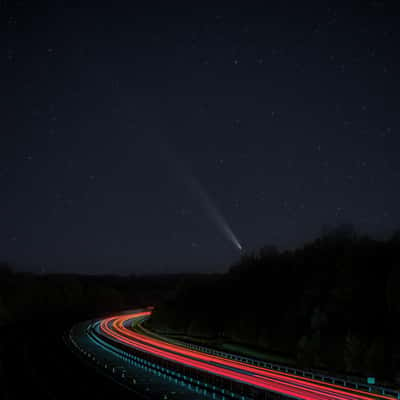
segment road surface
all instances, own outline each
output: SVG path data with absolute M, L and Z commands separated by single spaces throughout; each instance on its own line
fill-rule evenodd
M 144 353 L 162 361 L 167 361 L 183 367 L 196 370 L 256 389 L 276 394 L 288 398 L 308 400 L 394 400 L 392 396 L 377 394 L 323 382 L 309 378 L 269 369 L 194 350 L 163 340 L 159 336 L 150 334 L 145 330 L 136 330 L 135 325 L 152 315 L 150 310 L 140 310 L 135 312 L 112 316 L 95 322 L 86 328 L 86 334 L 94 335 L 108 348 L 114 346 L 126 354 L 133 354 Z M 242 396 L 243 400 L 249 396 Z

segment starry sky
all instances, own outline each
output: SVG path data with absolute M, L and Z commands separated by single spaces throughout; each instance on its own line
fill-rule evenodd
M 383 234 L 400 227 L 399 50 L 399 15 L 383 0 L 359 2 L 295 1 L 266 2 L 261 7 L 204 8 L 166 4 L 160 7 L 128 1 L 102 2 L 47 1 L 37 2 L 1 0 L 1 41 L 0 228 L 0 259 L 16 263 L 21 269 L 89 273 L 137 273 L 222 271 L 241 256 L 237 248 L 227 239 L 187 184 L 187 176 L 194 177 L 247 251 L 272 243 L 282 248 L 297 246 L 316 237 L 324 226 L 352 223 L 362 231 Z

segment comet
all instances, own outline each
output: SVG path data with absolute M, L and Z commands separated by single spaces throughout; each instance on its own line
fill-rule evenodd
M 182 177 L 184 182 L 191 192 L 198 200 L 200 205 L 204 211 L 217 228 L 223 235 L 227 239 L 235 246 L 235 248 L 241 252 L 243 248 L 241 244 L 226 220 L 213 201 L 203 186 L 190 171 L 189 167 L 184 162 L 180 160 L 163 139 L 159 140 L 159 142 L 163 154 L 167 156 L 169 164 L 173 166 L 176 173 Z
M 238 239 L 232 230 L 224 217 L 218 209 L 204 188 L 196 178 L 192 174 L 187 174 L 185 177 L 186 184 L 187 184 L 193 194 L 198 197 L 200 204 L 206 213 L 223 235 L 241 252 L 243 248 Z

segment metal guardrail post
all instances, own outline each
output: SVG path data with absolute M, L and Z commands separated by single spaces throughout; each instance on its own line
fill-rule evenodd
M 176 340 L 172 340 L 177 344 L 193 350 L 201 351 L 205 353 L 224 357 L 233 360 L 267 368 L 279 371 L 282 371 L 305 377 L 310 377 L 313 379 L 319 379 L 324 382 L 330 382 L 341 385 L 345 387 L 349 386 L 357 389 L 361 388 L 370 392 L 377 392 L 385 395 L 389 394 L 398 400 L 400 400 L 400 391 L 386 389 L 375 385 L 367 384 L 341 376 L 335 377 L 322 374 L 315 370 L 303 370 L 281 365 L 241 356 L 197 345 L 187 343 Z M 71 340 L 76 348 L 85 354 L 89 358 L 96 359 L 95 356 L 81 348 L 73 340 Z M 72 334 L 70 338 L 72 339 Z

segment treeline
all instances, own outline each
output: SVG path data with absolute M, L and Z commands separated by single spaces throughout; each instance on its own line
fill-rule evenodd
M 185 280 L 180 286 L 175 297 L 165 302 L 155 310 L 153 318 L 149 322 L 149 326 L 160 331 L 212 339 L 215 343 L 231 342 L 254 346 L 265 351 L 284 355 L 295 360 L 297 367 L 307 367 L 367 376 L 371 375 L 392 380 L 399 374 L 400 348 L 397 327 L 400 320 L 400 234 L 395 234 L 387 240 L 377 240 L 356 233 L 351 227 L 342 227 L 328 233 L 299 249 L 287 251 L 279 251 L 273 247 L 265 247 L 256 253 L 243 255 L 239 262 L 225 274 Z
M 168 297 L 173 293 L 179 282 L 183 279 L 183 275 L 149 276 L 133 276 L 125 277 L 109 275 L 97 276 L 89 276 L 74 274 L 39 274 L 16 272 L 9 264 L 2 262 L 0 266 L 0 326 L 40 318 L 46 318 L 55 315 L 69 314 L 90 315 L 106 313 L 156 304 Z

